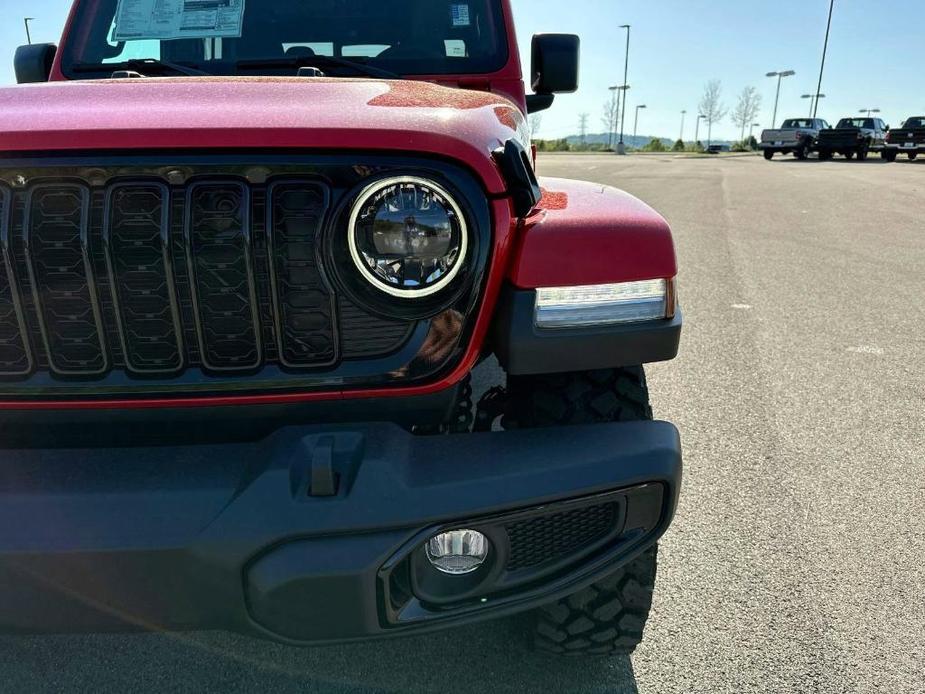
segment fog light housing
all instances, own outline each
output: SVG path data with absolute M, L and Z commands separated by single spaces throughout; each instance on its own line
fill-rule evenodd
M 473 572 L 483 565 L 489 553 L 490 543 L 486 535 L 474 530 L 462 529 L 444 532 L 432 537 L 425 546 L 425 551 L 427 558 L 433 567 L 443 573 L 451 575 L 465 575 Z
M 613 325 L 671 318 L 674 314 L 674 280 L 656 279 L 634 282 L 566 287 L 540 288 L 536 290 L 535 323 L 537 327 L 550 329 Z

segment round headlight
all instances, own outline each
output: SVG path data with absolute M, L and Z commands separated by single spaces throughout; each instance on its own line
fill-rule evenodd
M 460 207 L 446 190 L 432 181 L 414 177 L 397 177 L 378 181 L 362 191 L 354 204 L 349 222 L 348 239 L 350 253 L 357 268 L 368 282 L 383 292 L 396 297 L 414 298 L 433 295 L 449 285 L 459 273 L 464 265 L 469 243 L 467 226 Z

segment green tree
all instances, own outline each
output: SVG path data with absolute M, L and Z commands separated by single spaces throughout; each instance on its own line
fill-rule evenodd
M 651 152 L 664 152 L 668 150 L 660 138 L 652 138 L 642 149 L 642 151 Z
M 682 152 L 686 149 L 684 141 L 679 139 L 673 144 L 672 151 L 678 152 Z

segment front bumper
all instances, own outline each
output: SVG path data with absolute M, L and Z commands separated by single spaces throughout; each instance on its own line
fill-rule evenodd
M 0 480 L 0 632 L 224 629 L 300 643 L 339 641 L 425 630 L 522 611 L 567 595 L 603 577 L 655 542 L 668 527 L 675 508 L 682 473 L 678 431 L 663 422 L 634 422 L 568 428 L 435 437 L 415 437 L 394 425 L 378 424 L 283 429 L 262 442 L 214 446 L 4 451 Z M 417 592 L 400 579 L 431 533 L 447 527 L 484 527 L 495 543 L 497 561 L 512 555 L 506 524 L 541 516 L 553 532 L 571 510 L 601 503 L 611 504 L 613 526 L 580 551 L 552 558 L 532 573 L 497 566 L 490 582 L 452 595 Z

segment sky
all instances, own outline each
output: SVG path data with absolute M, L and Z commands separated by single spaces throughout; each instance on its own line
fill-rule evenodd
M 705 82 L 714 78 L 722 81 L 724 102 L 731 111 L 743 87 L 756 86 L 764 100 L 757 122 L 770 127 L 777 81 L 764 75 L 771 71 L 795 70 L 797 74 L 783 80 L 777 120 L 808 115 L 810 104 L 799 96 L 815 92 L 830 0 L 519 0 L 512 0 L 525 69 L 529 66 L 530 36 L 540 32 L 574 32 L 582 37 L 581 87 L 576 94 L 559 96 L 551 109 L 543 113 L 538 137 L 557 138 L 577 133 L 580 113 L 589 114 L 589 132 L 603 132 L 602 116 L 610 85 L 622 83 L 626 35 L 619 25 L 632 24 L 629 63 L 630 91 L 626 127 L 631 132 L 635 105 L 644 104 L 648 107 L 640 112 L 639 134 L 675 138 L 680 134 L 681 110 L 687 110 L 685 139 L 693 139 L 696 111 Z M 925 24 L 925 3 L 920 0 L 836 0 L 832 28 L 819 115 L 832 122 L 866 108 L 880 108 L 887 124 L 898 125 L 904 117 L 925 113 L 925 77 L 921 29 Z M 0 57 L 0 84 L 13 83 L 12 53 L 25 40 L 22 16 L 29 12 L 34 42 L 56 42 L 72 0 L 0 0 Z M 713 127 L 713 139 L 738 139 L 738 129 L 728 117 Z

